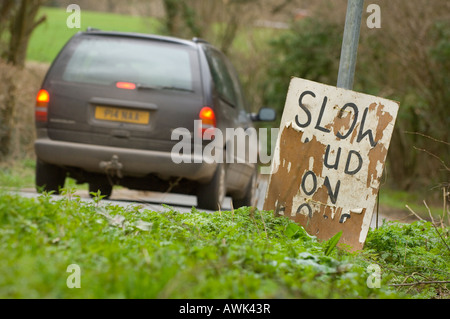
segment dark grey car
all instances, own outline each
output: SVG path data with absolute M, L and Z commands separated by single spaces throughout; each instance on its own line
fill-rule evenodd
M 37 138 L 35 148 L 37 157 L 36 184 L 39 191 L 57 191 L 64 186 L 66 176 L 74 178 L 78 183 L 88 183 L 91 193 L 100 190 L 103 195 L 110 196 L 114 185 L 121 185 L 130 189 L 177 192 L 197 195 L 199 208 L 216 209 L 226 194 L 231 195 L 235 207 L 253 204 L 253 193 L 257 172 L 256 164 L 251 162 L 221 161 L 208 160 L 202 152 L 214 137 L 204 138 L 201 133 L 210 128 L 216 128 L 224 132 L 229 128 L 249 128 L 258 116 L 248 112 L 236 72 L 226 57 L 211 45 L 202 40 L 194 39 L 190 41 L 170 37 L 91 30 L 74 35 L 52 64 L 37 96 L 36 113 Z M 226 156 L 230 142 L 225 137 L 216 150 Z M 191 153 L 173 152 L 177 145 L 184 145 Z M 179 130 L 190 133 L 190 138 L 181 140 Z M 200 136 L 200 153 L 198 140 Z

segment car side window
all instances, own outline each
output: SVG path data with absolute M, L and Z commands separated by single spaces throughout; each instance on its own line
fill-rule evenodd
M 238 108 L 242 111 L 246 112 L 245 101 L 245 99 L 242 90 L 240 81 L 238 75 L 233 66 L 228 59 L 227 61 L 226 59 L 227 68 L 231 78 L 235 93 L 236 99 L 236 104 Z
M 205 50 L 207 58 L 211 71 L 214 84 L 218 92 L 219 96 L 227 102 L 234 107 L 238 106 L 240 101 L 239 100 L 238 92 L 236 92 L 235 81 L 232 73 L 230 72 L 229 67 L 227 62 L 220 52 L 213 49 L 209 47 L 206 47 Z

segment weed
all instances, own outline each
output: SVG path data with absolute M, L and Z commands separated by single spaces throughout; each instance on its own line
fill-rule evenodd
M 381 298 L 398 296 L 393 288 L 386 285 L 381 289 L 371 289 L 367 287 L 364 265 L 358 265 L 356 258 L 333 248 L 335 242 L 321 243 L 287 218 L 273 216 L 272 212 L 261 211 L 252 215 L 253 209 L 245 207 L 229 212 L 225 211 L 209 214 L 194 209 L 189 213 L 182 214 L 169 207 L 162 212 L 149 211 L 136 206 L 124 207 L 92 201 L 81 201 L 73 196 L 54 197 L 49 194 L 44 194 L 35 199 L 22 197 L 0 192 L 0 296 L 4 298 L 239 298 L 297 298 L 301 297 L 324 298 Z M 78 264 L 82 272 L 82 289 L 69 289 L 66 285 L 67 265 Z

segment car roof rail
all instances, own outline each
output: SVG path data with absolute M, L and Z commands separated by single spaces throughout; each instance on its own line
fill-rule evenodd
M 89 27 L 91 26 L 87 27 L 86 31 L 89 32 L 102 31 L 100 29 L 91 27 Z
M 193 42 L 198 43 L 204 43 L 209 44 L 209 42 L 201 38 L 195 37 L 192 39 Z

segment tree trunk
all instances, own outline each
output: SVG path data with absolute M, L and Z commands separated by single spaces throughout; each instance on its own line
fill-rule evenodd
M 5 93 L 4 104 L 0 106 L 0 162 L 5 161 L 10 153 L 11 149 L 11 143 L 14 124 L 15 114 L 15 102 L 16 86 L 13 73 L 8 72 L 5 83 L 6 87 Z
M 21 68 L 25 65 L 28 43 L 33 30 L 47 18 L 43 16 L 36 21 L 34 21 L 43 0 L 24 0 L 18 1 L 10 0 L 2 1 L 0 8 L 0 36 L 9 27 L 10 38 L 6 56 L 7 61 L 14 66 Z M 17 89 L 16 86 L 16 79 L 13 73 L 7 76 L 5 83 L 6 90 L 2 105 L 0 105 L 0 161 L 5 161 L 10 154 L 14 124 Z
M 19 4 L 10 24 L 10 37 L 9 50 L 7 60 L 16 66 L 23 67 L 25 63 L 28 45 L 30 37 L 34 29 L 40 24 L 46 20 L 46 16 L 43 16 L 35 22 L 35 18 L 41 5 L 44 0 L 22 0 Z
M 8 22 L 8 21 L 13 9 L 14 5 L 14 0 L 3 0 L 0 4 L 0 37 L 7 28 Z

